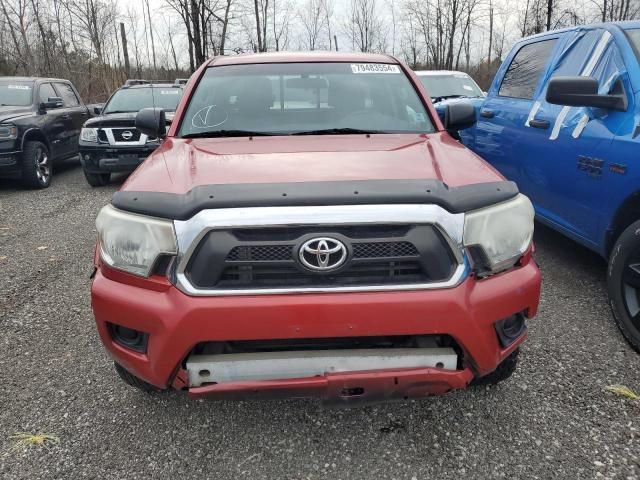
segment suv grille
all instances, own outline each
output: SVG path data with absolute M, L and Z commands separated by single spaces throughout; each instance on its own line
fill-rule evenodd
M 141 133 L 137 129 L 133 128 L 113 128 L 112 132 L 115 142 L 135 142 L 139 141 Z M 132 136 L 129 138 L 124 139 L 123 134 L 125 132 L 130 132 Z
M 106 143 L 109 141 L 106 133 L 104 129 L 98 129 L 98 131 L 97 133 L 99 141 L 102 142 Z
M 210 231 L 201 241 L 187 265 L 185 273 L 195 288 L 218 289 L 242 289 L 328 287 L 424 283 L 444 281 L 450 278 L 457 264 L 448 244 L 437 229 L 429 225 L 383 226 L 370 226 L 242 229 L 229 231 Z M 329 237 L 338 239 L 347 246 L 349 257 L 345 264 L 335 271 L 319 272 L 307 270 L 298 260 L 300 245 L 315 237 Z

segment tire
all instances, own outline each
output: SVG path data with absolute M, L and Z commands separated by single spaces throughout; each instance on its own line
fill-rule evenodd
M 164 391 L 150 384 L 135 376 L 125 369 L 120 364 L 114 362 L 115 369 L 122 380 L 129 385 L 137 389 L 146 393 L 158 393 Z
M 640 353 L 640 221 L 636 221 L 624 230 L 617 240 L 610 254 L 607 272 L 607 285 L 610 304 L 616 324 L 633 349 Z
M 495 385 L 511 377 L 517 368 L 519 352 L 519 348 L 517 348 L 501 363 L 498 366 L 492 373 L 479 378 L 475 378 L 471 383 L 472 386 L 478 386 Z
M 52 164 L 48 148 L 44 143 L 37 141 L 26 141 L 22 154 L 22 182 L 25 187 L 40 189 L 46 188 L 50 185 L 52 173 Z
M 88 170 L 83 170 L 86 179 L 90 186 L 95 187 L 99 187 L 108 185 L 110 181 L 111 175 L 110 173 L 93 173 L 86 171 Z

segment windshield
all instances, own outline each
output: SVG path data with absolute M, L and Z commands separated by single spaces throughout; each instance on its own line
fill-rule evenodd
M 199 83 L 183 118 L 179 135 L 184 137 L 241 135 L 249 133 L 267 135 L 432 132 L 433 126 L 421 100 L 407 77 L 397 65 L 376 64 L 322 63 L 278 63 L 222 66 L 209 68 Z
M 419 77 L 431 98 L 433 100 L 444 98 L 461 97 L 480 97 L 484 96 L 483 92 L 473 80 L 467 75 L 463 73 L 453 73 L 446 75 L 420 75 Z
M 33 82 L 18 81 L 12 80 L 0 80 L 0 106 L 30 106 L 32 103 L 32 98 Z
M 137 112 L 144 108 L 158 107 L 170 111 L 175 111 L 183 92 L 182 88 L 168 87 L 146 87 L 142 88 L 125 88 L 115 92 L 104 109 L 103 113 L 130 112 Z
M 640 29 L 634 29 L 632 30 L 627 30 L 627 34 L 633 45 L 635 49 L 636 53 L 636 54 L 640 56 Z

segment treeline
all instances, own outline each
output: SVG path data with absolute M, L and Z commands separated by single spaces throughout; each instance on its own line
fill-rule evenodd
M 415 68 L 454 69 L 469 71 L 485 88 L 512 42 L 520 37 L 556 28 L 599 21 L 635 19 L 640 15 L 640 0 L 255 0 L 138 0 L 124 4 L 115 0 L 0 0 L 0 75 L 34 75 L 70 78 L 88 101 L 101 101 L 126 78 L 172 79 L 186 76 L 208 58 L 217 55 L 284 50 L 348 50 L 391 53 L 402 58 Z

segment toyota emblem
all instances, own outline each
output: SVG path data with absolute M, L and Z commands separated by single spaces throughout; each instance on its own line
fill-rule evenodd
M 133 137 L 133 133 L 131 131 L 127 130 L 123 132 L 122 133 L 121 135 L 124 140 L 129 140 Z
M 335 270 L 344 264 L 348 256 L 348 250 L 344 243 L 336 239 L 327 237 L 317 237 L 309 240 L 302 244 L 299 250 L 299 260 L 305 267 L 311 270 L 321 272 Z

